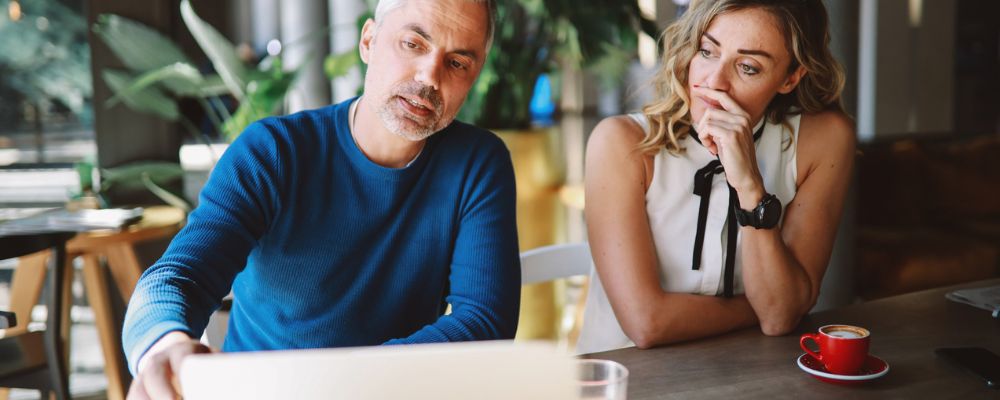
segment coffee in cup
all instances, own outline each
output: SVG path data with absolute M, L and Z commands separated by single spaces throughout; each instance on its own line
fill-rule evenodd
M 800 336 L 800 347 L 818 361 L 823 364 L 830 373 L 844 375 L 856 374 L 860 370 L 867 358 L 870 340 L 870 333 L 867 329 L 850 325 L 827 325 L 819 328 L 818 333 L 808 333 Z M 812 340 L 818 346 L 819 352 L 814 352 L 806 346 L 806 340 Z

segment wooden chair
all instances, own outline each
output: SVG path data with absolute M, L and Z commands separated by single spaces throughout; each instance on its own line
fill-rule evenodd
M 104 230 L 79 233 L 65 244 L 67 261 L 81 256 L 83 263 L 82 274 L 86 296 L 92 310 L 105 364 L 105 373 L 108 381 L 107 396 L 109 400 L 124 400 L 129 376 L 124 360 L 118 325 L 121 317 L 114 312 L 111 295 L 113 289 L 127 303 L 144 268 L 135 251 L 135 245 L 147 241 L 171 238 L 183 225 L 186 217 L 183 211 L 174 207 L 154 206 L 145 209 L 142 220 L 121 230 Z M 30 310 L 39 300 L 46 271 L 44 265 L 49 253 L 44 252 L 19 259 L 12 284 L 12 309 L 16 314 L 30 316 Z M 68 344 L 69 312 L 64 312 L 61 321 L 63 342 Z M 62 273 L 68 276 L 65 281 L 72 281 L 73 268 L 68 262 Z M 67 282 L 63 297 L 65 310 L 69 309 L 69 286 Z M 105 274 L 110 274 L 116 288 L 110 289 Z M 0 400 L 6 400 L 4 394 L 0 392 Z M 26 330 L 26 325 L 17 329 Z
M 69 399 L 67 351 L 62 335 L 65 329 L 63 324 L 66 307 L 65 300 L 68 286 L 65 274 L 67 262 L 65 243 L 76 234 L 72 232 L 45 232 L 32 234 L 0 235 L 0 259 L 20 257 L 33 261 L 44 260 L 42 266 L 43 278 L 47 263 L 49 287 L 47 326 L 44 332 L 27 332 L 27 324 L 16 325 L 16 315 L 30 316 L 30 306 L 25 314 L 23 305 L 12 302 L 13 318 L 7 319 L 7 325 L 13 325 L 2 331 L 3 336 L 0 340 L 0 387 L 35 389 L 44 393 L 49 392 L 58 400 Z M 35 279 L 38 274 L 32 274 L 27 277 L 20 277 L 41 288 L 42 281 Z M 18 292 L 14 292 L 11 299 L 17 299 Z M 49 251 L 54 256 L 48 257 Z M 16 272 L 15 281 L 19 279 Z

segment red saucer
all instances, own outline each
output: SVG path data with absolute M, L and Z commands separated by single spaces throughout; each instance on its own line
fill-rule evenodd
M 858 373 L 849 375 L 835 374 L 828 372 L 823 364 L 807 353 L 803 353 L 797 360 L 798 366 L 804 371 L 825 382 L 841 384 L 856 384 L 876 379 L 886 374 L 889 370 L 889 365 L 883 360 L 870 354 L 861 369 Z

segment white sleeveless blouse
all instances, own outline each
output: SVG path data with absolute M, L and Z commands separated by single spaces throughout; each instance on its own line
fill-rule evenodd
M 692 269 L 693 255 L 701 198 L 693 193 L 695 172 L 717 159 L 689 135 L 678 141 L 685 152 L 674 156 L 664 149 L 655 155 L 653 174 L 650 186 L 646 193 L 646 211 L 657 256 L 660 284 L 664 291 L 715 296 L 723 294 L 723 276 L 727 247 L 727 222 L 730 191 L 724 172 L 713 176 L 700 266 L 699 270 Z M 776 195 L 784 208 L 795 197 L 797 176 L 796 153 L 800 116 L 795 114 L 786 120 L 792 128 L 791 133 L 781 124 L 766 123 L 763 133 L 757 142 L 756 155 L 766 192 Z M 587 297 L 582 329 L 577 346 L 578 354 L 611 350 L 634 345 L 621 329 L 598 276 L 592 266 L 590 287 Z M 741 274 L 741 257 L 736 256 L 734 272 L 734 294 L 744 293 Z M 650 129 L 648 120 L 641 114 L 629 114 L 645 131 Z M 737 236 L 736 255 L 740 254 L 741 237 Z

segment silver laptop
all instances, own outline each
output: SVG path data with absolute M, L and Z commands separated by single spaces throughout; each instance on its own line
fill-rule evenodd
M 179 378 L 186 400 L 246 399 L 516 399 L 578 399 L 575 375 L 577 365 L 572 357 L 549 344 L 505 341 L 459 343 L 310 350 L 301 350 L 193 355 L 185 358 Z

